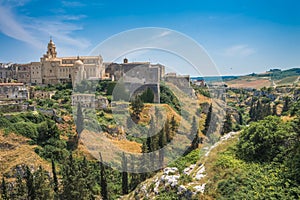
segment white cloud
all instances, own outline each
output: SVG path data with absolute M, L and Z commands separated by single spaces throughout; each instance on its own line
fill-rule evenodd
M 49 38 L 51 35 L 57 43 L 59 43 L 58 51 L 63 52 L 68 54 L 76 52 L 82 52 L 92 44 L 86 39 L 84 38 L 75 37 L 72 35 L 74 31 L 78 31 L 83 29 L 83 27 L 74 22 L 86 17 L 85 15 L 79 15 L 75 16 L 71 15 L 50 16 L 42 18 L 36 18 L 18 14 L 13 12 L 14 11 L 13 7 L 17 6 L 14 1 L 10 4 L 1 4 L 1 0 L 0 1 L 0 32 L 10 37 L 27 43 L 39 49 L 45 49 L 46 44 L 45 42 L 45 38 Z M 18 5 L 23 6 L 29 0 L 24 0 Z
M 0 31 L 6 35 L 12 38 L 28 43 L 36 47 L 40 47 L 41 43 L 30 34 L 16 19 L 16 18 L 11 11 L 12 10 L 8 7 L 5 7 L 1 5 L 0 6 Z
M 86 15 L 64 15 L 63 14 L 62 19 L 72 21 L 70 20 L 75 21 L 88 17 Z
M 77 1 L 62 1 L 63 6 L 68 7 L 82 7 L 86 5 L 81 2 Z
M 251 55 L 255 53 L 255 51 L 252 47 L 251 49 L 248 45 L 236 45 L 232 46 L 226 49 L 225 50 L 223 54 L 226 56 L 231 57 L 238 56 L 242 57 L 246 57 Z

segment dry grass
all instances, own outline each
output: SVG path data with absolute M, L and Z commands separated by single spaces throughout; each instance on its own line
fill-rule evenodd
M 294 117 L 288 116 L 281 116 L 281 119 L 285 122 L 291 121 L 292 120 L 296 118 L 294 115 Z
M 249 87 L 258 89 L 263 87 L 267 87 L 271 86 L 271 84 L 270 80 L 266 79 L 252 78 L 245 78 L 243 79 L 239 79 L 226 82 L 226 85 L 227 83 L 229 87 L 242 88 L 249 88 Z
M 112 140 L 113 144 L 117 146 L 119 148 L 125 151 L 126 152 L 135 153 L 139 153 L 143 152 L 141 150 L 142 145 L 139 143 L 133 141 L 123 140 Z
M 8 136 L 4 135 L 3 131 L 0 131 L 0 177 L 2 177 L 4 173 L 9 173 L 15 166 L 24 164 L 34 168 L 39 168 L 37 167 L 42 166 L 45 170 L 50 171 L 51 171 L 51 164 L 50 164 L 45 160 L 39 157 L 34 151 L 34 149 L 36 146 L 28 144 L 28 139 L 22 136 L 17 135 L 11 132 Z

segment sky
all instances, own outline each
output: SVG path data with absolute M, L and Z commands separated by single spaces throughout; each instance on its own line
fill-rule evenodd
M 58 56 L 89 55 L 96 46 L 116 34 L 132 29 L 147 27 L 158 27 L 168 29 L 184 35 L 201 45 L 216 66 L 219 73 L 223 75 L 239 75 L 266 71 L 272 68 L 286 69 L 300 66 L 300 0 L 287 0 L 283 1 L 275 0 L 269 1 L 265 0 L 226 0 L 222 1 L 210 0 L 138 0 L 129 0 L 125 1 L 109 0 L 61 1 L 53 0 L 49 1 L 39 0 L 0 0 L 0 62 L 11 62 L 24 63 L 36 61 L 46 52 L 47 44 L 51 35 L 57 47 Z M 144 51 L 125 54 L 129 61 L 146 61 L 162 63 L 178 73 L 187 73 L 197 76 L 185 60 L 177 56 L 160 53 L 156 50 Z M 112 61 L 107 57 L 103 56 L 104 61 Z M 107 49 L 102 49 L 104 56 Z M 218 75 L 216 74 L 207 74 L 202 75 Z

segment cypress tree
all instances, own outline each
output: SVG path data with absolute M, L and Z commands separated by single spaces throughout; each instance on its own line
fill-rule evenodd
M 123 195 L 126 194 L 128 194 L 128 174 L 127 169 L 128 171 L 127 166 L 127 159 L 124 152 L 122 154 L 122 191 Z
M 195 116 L 193 116 L 192 126 L 191 127 L 190 136 L 194 138 L 193 139 L 190 146 L 187 149 L 184 153 L 183 155 L 185 156 L 185 155 L 189 154 L 192 150 L 197 149 L 200 142 L 200 139 L 198 133 L 198 129 L 197 122 Z
M 159 155 L 159 168 L 163 168 L 164 164 L 164 147 L 166 144 L 166 135 L 164 129 L 160 131 L 159 138 L 159 148 L 160 146 Z
M 255 113 L 256 115 L 255 110 L 256 112 L 254 104 L 254 100 L 252 99 L 250 108 L 249 113 L 250 119 L 251 121 L 255 121 Z
M 135 100 L 132 100 L 130 104 L 133 111 L 133 116 L 137 119 L 139 119 L 139 115 L 142 111 L 144 107 L 144 104 L 141 99 L 140 96 L 138 96 L 133 99 Z
M 25 178 L 27 190 L 27 196 L 28 200 L 34 200 L 35 198 L 35 190 L 33 180 L 33 175 L 30 170 L 28 166 L 26 166 Z
M 53 159 L 51 162 L 52 163 L 52 167 L 53 181 L 53 188 L 55 193 L 58 194 L 58 180 L 56 170 L 55 164 Z
M 8 200 L 9 198 L 9 197 L 6 184 L 4 177 L 2 177 L 1 190 L 1 196 L 3 200 Z
M 100 164 L 99 162 L 100 168 L 100 181 L 101 191 L 102 199 L 104 200 L 108 200 L 108 196 L 107 183 L 105 171 L 105 167 L 103 161 L 101 153 L 99 154 L 100 158 Z
M 13 199 L 23 199 L 27 198 L 24 196 L 27 196 L 26 191 L 26 185 L 24 183 L 20 174 L 17 174 L 16 185 L 13 189 L 14 189 L 13 194 Z
M 171 142 L 172 138 L 172 133 L 171 132 L 169 119 L 167 119 L 164 127 L 164 131 L 166 136 L 166 141 L 167 143 Z
M 141 100 L 145 103 L 153 103 L 154 98 L 154 94 L 152 90 L 150 88 L 146 88 L 148 89 L 144 91 L 141 96 Z
M 208 112 L 206 117 L 204 129 L 203 131 L 204 135 L 208 135 L 209 125 L 210 127 L 210 122 L 212 118 L 212 104 L 210 104 Z
M 54 196 L 53 195 L 52 188 L 50 184 L 50 181 L 46 175 L 47 171 L 43 170 L 41 166 L 40 166 L 38 170 L 33 174 L 33 184 L 35 193 L 34 198 L 35 199 L 44 200 L 53 199 Z
M 81 105 L 79 102 L 77 108 L 76 124 L 76 131 L 79 136 L 84 129 L 84 119 Z
M 282 113 L 286 113 L 289 109 L 290 103 L 290 99 L 287 95 L 285 98 L 284 96 L 284 104 L 282 109 Z
M 174 136 L 176 131 L 178 127 L 178 125 L 175 119 L 175 116 L 173 115 L 170 122 L 171 132 L 172 130 L 172 135 Z
M 230 113 L 226 113 L 225 120 L 223 127 L 222 134 L 223 135 L 227 133 L 228 133 L 233 130 L 233 125 L 232 118 Z
M 63 174 L 62 183 L 63 187 L 62 196 L 63 199 L 72 200 L 75 198 L 77 198 L 79 196 L 78 185 L 78 166 L 76 162 L 73 158 L 72 153 L 70 153 L 68 160 L 64 164 L 62 170 L 62 176 Z
M 192 150 L 197 149 L 200 141 L 198 131 L 198 126 L 197 121 L 195 116 L 193 116 L 192 126 L 191 127 L 191 131 L 190 131 L 192 136 L 194 136 L 194 138 L 191 145 Z
M 238 113 L 239 117 L 239 124 L 242 125 L 244 124 L 243 114 L 240 110 Z

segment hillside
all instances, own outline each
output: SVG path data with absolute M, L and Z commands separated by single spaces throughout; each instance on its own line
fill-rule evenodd
M 246 199 L 299 199 L 300 195 L 299 184 L 299 161 L 300 157 L 299 138 L 299 131 L 297 136 L 291 133 L 289 129 L 293 127 L 297 128 L 298 125 L 289 123 L 292 119 L 287 121 L 273 116 L 259 122 L 252 124 L 240 132 L 231 132 L 221 137 L 220 141 L 211 146 L 207 146 L 192 152 L 188 155 L 177 160 L 175 165 L 171 165 L 158 173 L 153 177 L 140 184 L 136 189 L 128 195 L 122 197 L 122 199 L 162 199 L 166 200 L 171 199 Z M 299 119 L 294 122 L 299 124 Z M 291 144 L 285 144 L 288 140 Z M 281 130 L 284 126 L 285 131 Z M 268 131 L 272 128 L 272 132 Z M 294 142 L 289 141 L 292 139 Z
M 254 73 L 249 75 L 243 76 L 239 76 L 232 80 L 224 80 L 226 84 L 230 87 L 241 88 L 249 88 L 249 87 L 258 89 L 264 87 L 288 85 L 298 85 L 299 83 L 300 69 L 298 68 L 292 68 L 294 69 L 282 70 L 271 70 L 267 72 L 263 73 L 257 74 Z
M 6 134 L 2 131 L 0 131 L 0 179 L 4 174 L 8 177 L 12 178 L 16 178 L 15 172 L 16 168 L 26 165 L 32 168 L 36 169 L 41 166 L 48 171 L 51 171 L 51 165 L 46 161 L 36 154 L 34 150 L 37 147 L 34 145 L 29 145 L 29 139 L 19 135 L 13 134 L 15 133 Z

